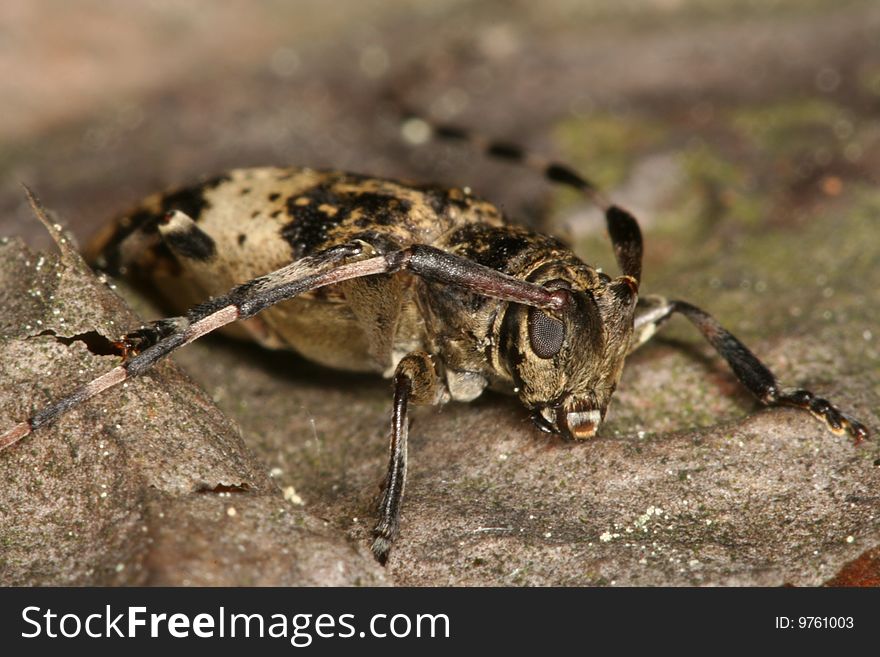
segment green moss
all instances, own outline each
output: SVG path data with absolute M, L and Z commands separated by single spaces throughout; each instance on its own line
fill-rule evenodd
M 719 224 L 734 222 L 749 225 L 758 225 L 766 219 L 770 206 L 770 199 L 756 192 L 756 181 L 750 169 L 702 143 L 697 143 L 685 149 L 678 158 L 684 177 L 677 204 L 666 213 L 661 224 L 667 231 L 680 229 L 682 220 L 691 224 L 689 234 L 702 238 L 704 231 L 693 229 L 706 228 Z
M 870 247 L 876 240 L 880 210 L 880 195 L 873 189 L 851 188 L 846 200 L 849 207 L 818 210 L 810 215 L 805 223 L 796 231 L 780 228 L 766 231 L 743 241 L 734 257 L 744 269 L 749 262 L 761 267 L 752 278 L 762 277 L 768 293 L 784 300 L 788 306 L 800 305 L 803 315 L 793 318 L 786 307 L 785 316 L 802 321 L 804 316 L 816 316 L 828 311 L 846 307 L 853 317 L 875 312 L 865 306 L 862 297 L 866 289 L 876 289 L 880 282 L 880 274 L 876 266 L 876 249 Z
M 806 156 L 815 156 L 818 148 L 836 152 L 853 134 L 852 117 L 849 111 L 821 98 L 810 97 L 802 100 L 793 99 L 768 105 L 741 108 L 732 111 L 729 116 L 730 126 L 743 137 L 751 141 L 753 146 L 791 165 L 799 165 L 799 158 Z
M 833 4 L 825 0 L 780 0 L 766 1 L 744 0 L 677 0 L 673 2 L 645 2 L 641 0 L 624 0 L 617 2 L 575 2 L 561 3 L 559 7 L 536 3 L 531 9 L 530 19 L 532 24 L 554 28 L 558 32 L 561 26 L 559 12 L 564 12 L 561 22 L 582 33 L 589 26 L 606 31 L 610 28 L 622 27 L 631 32 L 655 33 L 661 21 L 664 28 L 703 25 L 709 23 L 739 21 L 745 16 L 753 20 L 782 20 L 793 17 L 802 18 L 811 15 L 825 15 L 852 6 L 864 5 L 868 0 L 839 0 Z
M 847 181 L 838 200 L 805 206 L 786 222 L 775 222 L 758 207 L 774 207 L 777 201 L 768 197 L 735 200 L 745 192 L 736 168 L 711 164 L 703 171 L 710 171 L 718 185 L 725 185 L 733 202 L 716 229 L 705 235 L 682 224 L 695 220 L 694 211 L 699 212 L 704 200 L 683 202 L 681 225 L 668 225 L 646 235 L 646 249 L 665 252 L 663 259 L 646 260 L 646 292 L 673 295 L 704 306 L 743 339 L 782 332 L 799 334 L 808 327 L 828 323 L 827 313 L 845 312 L 849 320 L 867 320 L 875 310 L 864 299 L 865 291 L 880 287 L 880 270 L 876 266 L 876 239 L 880 209 L 880 194 L 871 187 Z M 673 322 L 663 335 L 691 341 L 693 333 L 688 326 Z M 717 156 L 701 154 L 697 161 L 715 160 Z
M 633 163 L 640 153 L 658 145 L 667 133 L 658 122 L 640 116 L 599 112 L 562 121 L 554 129 L 553 138 L 560 146 L 560 151 L 564 159 L 585 175 L 601 189 L 610 189 L 624 181 Z M 561 190 L 557 200 L 562 207 L 581 198 L 579 194 L 571 190 Z
M 866 63 L 859 71 L 857 79 L 858 88 L 864 93 L 874 96 L 880 96 L 880 64 L 872 63 Z

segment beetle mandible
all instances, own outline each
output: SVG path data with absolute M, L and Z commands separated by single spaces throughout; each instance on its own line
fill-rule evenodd
M 808 390 L 782 388 L 773 374 L 750 350 L 706 312 L 686 302 L 639 295 L 642 261 L 642 236 L 634 215 L 606 200 L 589 181 L 569 167 L 534 156 L 511 144 L 490 141 L 455 127 L 423 125 L 439 137 L 470 141 L 489 155 L 539 168 L 548 180 L 580 190 L 602 210 L 621 275 L 613 278 L 584 262 L 559 240 L 509 223 L 498 208 L 463 189 L 408 183 L 341 172 L 294 168 L 239 169 L 192 186 L 152 196 L 96 236 L 87 254 L 100 270 L 149 281 L 180 314 L 145 325 L 115 342 L 124 362 L 0 435 L 0 451 L 103 390 L 143 373 L 174 350 L 218 328 L 248 337 L 267 347 L 291 349 L 318 363 L 347 370 L 377 372 L 394 381 L 389 461 L 371 551 L 384 564 L 397 534 L 406 479 L 409 405 L 475 400 L 487 387 L 517 395 L 539 429 L 577 440 L 593 437 L 605 416 L 628 354 L 646 342 L 674 313 L 685 316 L 728 363 L 737 379 L 766 406 L 791 406 L 810 412 L 835 433 L 849 432 L 857 442 L 869 435 L 864 425 Z M 180 291 L 197 290 L 201 298 Z

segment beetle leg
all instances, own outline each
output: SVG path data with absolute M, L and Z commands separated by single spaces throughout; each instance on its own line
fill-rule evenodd
M 436 404 L 444 399 L 444 391 L 430 356 L 423 352 L 414 352 L 404 357 L 398 365 L 394 377 L 394 395 L 390 443 L 390 455 L 387 472 L 384 482 L 384 490 L 378 509 L 379 518 L 373 530 L 374 540 L 371 549 L 377 560 L 384 565 L 387 560 L 390 549 L 399 531 L 400 510 L 406 482 L 408 430 L 408 403 L 425 404 Z
M 739 340 L 717 322 L 712 316 L 693 305 L 682 301 L 667 301 L 660 297 L 647 297 L 640 305 L 634 323 L 634 330 L 630 353 L 642 345 L 675 313 L 680 313 L 692 322 L 706 339 L 727 362 L 738 379 L 761 403 L 767 406 L 790 406 L 807 411 L 825 423 L 830 430 L 837 434 L 848 432 L 858 443 L 869 435 L 867 428 L 857 420 L 843 412 L 826 399 L 817 396 L 808 390 L 781 388 L 774 374 Z
M 651 295 L 638 298 L 634 320 L 633 332 L 628 353 L 632 353 L 652 338 L 656 332 L 672 315 L 674 311 L 674 305 L 663 297 L 656 295 Z

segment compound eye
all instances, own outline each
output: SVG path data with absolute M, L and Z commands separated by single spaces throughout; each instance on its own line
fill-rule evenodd
M 531 346 L 533 351 L 539 358 L 548 359 L 557 355 L 561 348 L 565 338 L 565 328 L 563 322 L 547 315 L 539 309 L 533 308 L 529 310 L 528 325 L 528 332 Z

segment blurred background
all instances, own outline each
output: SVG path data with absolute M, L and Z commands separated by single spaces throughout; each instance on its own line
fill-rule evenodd
M 851 0 L 667 0 L 510 2 L 340 0 L 283 2 L 5 0 L 0 8 L 0 233 L 34 233 L 15 181 L 27 181 L 82 237 L 146 193 L 238 165 L 296 164 L 469 185 L 525 220 L 547 219 L 580 234 L 578 206 L 528 173 L 480 160 L 467 151 L 434 146 L 414 150 L 402 142 L 392 108 L 382 100 L 389 88 L 432 118 L 461 123 L 574 162 L 640 212 L 648 225 L 664 211 L 693 221 L 796 221 L 797 207 L 842 192 L 842 180 L 876 181 L 878 157 L 876 116 L 880 97 L 880 10 L 875 3 Z
M 875 429 L 880 395 L 877 306 L 880 301 L 880 5 L 874 0 L 486 0 L 181 1 L 5 0 L 0 5 L 0 235 L 18 235 L 41 249 L 50 244 L 43 228 L 32 219 L 17 181 L 27 182 L 81 241 L 146 194 L 236 166 L 304 165 L 471 187 L 519 220 L 565 236 L 588 262 L 615 270 L 601 219 L 577 195 L 551 187 L 530 171 L 483 159 L 459 145 L 405 143 L 388 90 L 433 119 L 454 122 L 574 164 L 641 219 L 646 241 L 644 288 L 705 305 L 789 380 L 824 391 Z M 194 346 L 179 358 L 220 406 L 234 415 L 264 463 L 278 471 L 280 485 L 296 485 L 313 512 L 363 539 L 366 528 L 350 530 L 352 507 L 371 513 L 366 491 L 382 473 L 388 402 L 387 383 L 307 369 L 299 380 L 279 371 L 293 362 L 247 353 L 272 374 L 241 370 L 240 356 Z M 534 463 L 534 483 L 505 480 L 510 486 L 490 493 L 499 509 L 513 503 L 525 514 L 543 499 L 544 459 L 552 459 L 512 401 L 491 398 L 473 405 L 452 405 L 420 426 L 454 437 L 433 444 L 414 434 L 409 542 L 401 542 L 402 583 L 601 583 L 612 579 L 581 571 L 582 555 L 572 559 L 570 572 L 511 569 L 504 579 L 476 562 L 466 578 L 438 563 L 417 569 L 436 548 L 438 530 L 416 539 L 418 518 L 437 518 L 463 498 L 445 487 L 447 480 L 499 481 L 501 463 L 485 457 L 494 433 L 518 437 L 524 470 Z M 676 322 L 657 344 L 632 358 L 602 435 L 628 438 L 707 426 L 694 440 L 720 441 L 757 408 L 689 327 Z M 781 412 L 761 415 L 760 431 L 794 425 L 818 444 L 843 444 L 812 421 Z M 660 583 L 728 582 L 726 563 L 715 573 L 671 569 Z M 813 583 L 830 578 L 852 551 L 824 570 L 812 562 L 813 548 L 793 552 Z M 841 531 L 863 537 L 878 570 L 876 517 Z M 767 482 L 780 480 L 792 461 L 783 453 L 777 462 L 761 451 L 751 462 L 767 467 Z M 759 519 L 750 546 L 785 535 L 775 518 Z M 449 546 L 469 529 L 454 527 L 475 512 L 449 513 Z M 584 460 L 619 448 L 611 439 L 579 453 Z M 590 519 L 618 503 L 612 490 L 609 500 L 595 498 Z M 721 469 L 745 467 L 748 482 L 758 479 L 746 455 Z M 843 512 L 817 501 L 834 527 Z M 767 557 L 759 555 L 743 567 L 762 574 Z M 734 529 L 715 539 L 723 553 L 733 542 Z M 657 462 L 645 459 L 643 482 L 652 480 Z M 735 548 L 730 558 L 739 565 L 750 548 Z M 797 480 L 777 495 L 795 500 Z M 437 463 L 453 464 L 453 475 L 430 469 Z M 486 561 L 507 569 L 509 555 Z M 857 458 L 877 458 L 875 443 Z M 279 390 L 268 412 L 260 405 Z M 657 449 L 681 448 L 673 439 Z M 655 499 L 648 489 L 640 509 Z M 462 433 L 474 442 L 450 442 Z M 339 416 L 343 406 L 358 418 Z

